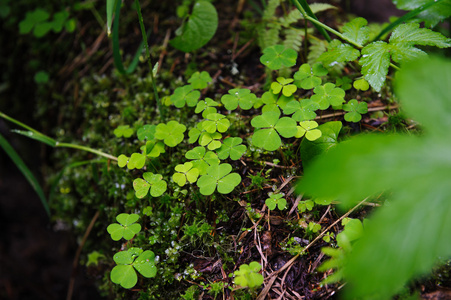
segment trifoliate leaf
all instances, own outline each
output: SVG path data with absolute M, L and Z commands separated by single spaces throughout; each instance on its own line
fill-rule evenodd
M 299 87 L 306 89 L 311 89 L 321 84 L 322 80 L 321 80 L 320 76 L 324 76 L 329 72 L 319 63 L 318 63 L 311 66 L 308 64 L 304 64 L 300 66 L 299 70 L 294 74 L 294 79 L 296 80 L 295 84 Z
M 166 191 L 167 187 L 167 183 L 162 179 L 162 175 L 158 174 L 154 174 L 150 172 L 146 172 L 142 175 L 144 179 L 137 178 L 133 181 L 133 185 L 135 192 L 136 198 L 142 198 L 146 196 L 150 188 L 150 193 L 152 197 L 158 197 L 162 195 Z
M 320 107 L 318 103 L 313 101 L 309 99 L 303 99 L 299 101 L 291 101 L 285 106 L 284 111 L 283 109 L 284 114 L 293 114 L 291 118 L 298 122 L 315 119 L 316 115 L 315 111 L 319 109 Z
M 186 152 L 185 157 L 192 160 L 193 166 L 199 170 L 199 174 L 201 175 L 205 175 L 209 166 L 214 165 L 216 165 L 220 163 L 220 161 L 218 157 L 214 152 L 210 151 L 206 151 L 206 147 L 198 146 L 193 149 Z
M 251 91 L 247 89 L 233 89 L 228 91 L 229 94 L 224 95 L 221 97 L 221 101 L 224 105 L 224 107 L 228 110 L 235 110 L 239 105 L 241 109 L 248 110 L 253 106 L 256 99 L 257 98 L 255 94 L 251 93 Z
M 291 48 L 287 48 L 282 45 L 276 45 L 264 49 L 263 54 L 260 59 L 260 62 L 272 70 L 276 70 L 285 67 L 291 67 L 295 65 L 297 57 L 297 52 Z
M 222 146 L 218 149 L 217 150 L 218 157 L 222 160 L 226 159 L 230 156 L 231 160 L 236 160 L 240 159 L 247 149 L 245 145 L 241 144 L 242 143 L 242 139 L 238 137 L 227 137 L 223 142 Z
M 348 113 L 346 113 L 344 117 L 346 121 L 351 122 L 358 122 L 362 119 L 361 114 L 364 114 L 368 112 L 367 102 L 360 102 L 360 104 L 357 100 L 353 99 L 347 103 L 343 105 L 343 109 L 344 111 L 348 111 Z
M 139 140 L 141 141 L 146 140 L 150 140 L 154 139 L 156 130 L 156 125 L 144 125 L 138 129 L 137 134 Z
M 344 90 L 335 86 L 334 84 L 330 83 L 323 84 L 325 85 L 315 87 L 314 91 L 315 95 L 310 98 L 313 102 L 316 102 L 321 110 L 327 109 L 330 105 L 334 106 L 338 106 L 345 102 L 344 98 L 345 94 Z
M 146 160 L 146 156 L 142 154 L 138 153 L 133 153 L 129 159 L 128 158 L 127 168 L 130 169 L 140 169 L 144 167 Z
M 155 138 L 160 140 L 164 140 L 165 144 L 170 147 L 174 147 L 183 141 L 184 135 L 183 133 L 186 131 L 186 126 L 175 121 L 169 121 L 167 124 L 161 123 L 157 125 L 155 134 Z
M 193 86 L 191 85 L 184 85 L 186 86 L 179 87 L 175 89 L 173 95 L 171 95 L 170 99 L 172 103 L 173 103 L 175 107 L 180 108 L 184 107 L 186 103 L 189 107 L 193 107 L 196 106 L 201 94 L 199 90 L 193 90 Z
M 230 121 L 224 115 L 216 113 L 214 113 L 208 115 L 206 120 L 202 122 L 202 127 L 206 132 L 210 133 L 214 133 L 217 131 L 221 133 L 226 132 L 230 125 Z
M 123 136 L 123 137 L 127 138 L 131 137 L 131 136 L 134 132 L 134 130 L 128 125 L 121 125 L 117 127 L 113 132 L 114 133 L 117 138 L 118 136 L 118 138 Z
M 219 193 L 226 194 L 232 192 L 235 187 L 241 182 L 241 178 L 239 174 L 235 173 L 228 174 L 232 171 L 232 166 L 229 164 L 222 164 L 218 165 L 213 165 L 207 168 L 207 174 L 203 175 L 198 179 L 197 184 L 200 189 L 200 193 L 204 195 L 211 195 L 217 189 Z
M 192 86 L 195 89 L 203 89 L 207 87 L 208 85 L 208 83 L 212 82 L 212 79 L 208 72 L 204 71 L 200 72 L 197 71 L 192 75 L 188 81 Z M 191 106 L 196 106 L 194 105 L 188 105 Z M 199 94 L 200 96 L 200 92 L 198 90 Z
M 252 138 L 252 142 L 255 146 L 263 148 L 269 151 L 273 151 L 279 148 L 281 144 L 281 140 L 279 134 L 285 137 L 292 137 L 296 134 L 297 130 L 296 125 L 296 121 L 291 118 L 285 117 L 279 118 L 280 114 L 275 112 L 266 112 L 252 119 L 251 124 L 254 127 L 261 130 L 256 130 Z
M 173 176 L 173 180 L 180 186 L 184 186 L 186 183 L 186 181 L 193 183 L 196 181 L 199 175 L 199 171 L 196 167 L 195 169 L 192 162 L 185 162 L 187 163 L 176 165 L 175 170 L 179 173 L 175 173 Z

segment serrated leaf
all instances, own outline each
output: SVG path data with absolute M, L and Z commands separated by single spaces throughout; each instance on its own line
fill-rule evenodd
M 386 43 L 382 41 L 378 41 L 368 45 L 362 49 L 362 56 L 359 63 L 362 67 L 362 73 L 367 81 L 376 91 L 380 91 L 388 73 L 388 69 L 390 62 L 390 46 Z
M 215 7 L 210 3 L 206 1 L 199 1 L 194 4 L 193 10 L 188 20 L 181 29 L 181 34 L 170 41 L 170 44 L 174 47 L 184 52 L 190 52 L 200 48 L 206 44 L 214 35 L 218 26 L 218 16 Z
M 362 45 L 368 41 L 369 37 L 369 33 L 370 31 L 368 27 L 366 26 L 368 23 L 366 19 L 359 17 L 358 17 L 347 23 L 343 26 L 342 31 L 342 32 L 344 36 L 358 44 Z
M 420 13 L 417 17 L 420 20 L 426 21 L 425 24 L 426 27 L 433 27 L 439 22 L 445 19 L 451 15 L 451 0 L 445 0 L 443 1 L 434 1 L 438 2 L 431 7 Z M 409 10 L 413 10 L 422 7 L 426 4 L 432 0 L 393 0 L 393 2 L 397 7 L 398 9 Z
M 426 28 L 419 28 L 420 24 L 416 23 L 408 23 L 406 24 L 401 24 L 395 29 L 390 37 L 389 42 L 391 44 L 400 44 L 407 43 L 413 45 L 424 45 L 433 46 L 441 48 L 446 48 L 451 46 L 451 39 L 448 38 L 439 33 Z
M 334 40 L 329 46 L 328 50 L 320 55 L 317 60 L 322 63 L 326 66 L 331 67 L 335 65 L 340 62 L 344 62 L 353 61 L 357 59 L 360 55 L 360 51 L 356 49 L 352 46 L 346 43 L 342 43 L 338 40 Z

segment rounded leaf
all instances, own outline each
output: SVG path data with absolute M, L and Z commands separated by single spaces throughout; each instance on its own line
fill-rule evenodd
M 137 275 L 132 265 L 119 265 L 115 266 L 111 272 L 110 277 L 112 282 L 118 284 L 119 284 L 123 287 L 128 289 L 131 288 L 136 285 L 137 281 Z

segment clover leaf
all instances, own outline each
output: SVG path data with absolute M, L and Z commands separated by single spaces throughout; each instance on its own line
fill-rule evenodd
M 319 129 L 314 129 L 318 127 L 318 123 L 315 121 L 304 121 L 299 123 L 301 125 L 297 127 L 298 131 L 295 137 L 299 138 L 305 135 L 305 136 L 309 141 L 313 141 L 321 137 L 322 133 Z
M 328 71 L 323 67 L 321 63 L 317 63 L 312 66 L 306 63 L 301 65 L 298 71 L 294 74 L 295 84 L 299 87 L 307 90 L 318 86 L 322 83 L 321 76 L 327 75 Z
M 271 89 L 274 94 L 279 94 L 281 91 L 284 96 L 289 97 L 294 93 L 296 92 L 297 88 L 298 87 L 291 83 L 295 80 L 291 78 L 278 77 L 276 80 L 278 81 L 271 84 Z
M 216 113 L 213 113 L 208 115 L 206 120 L 202 122 L 202 128 L 207 132 L 212 134 L 216 132 L 217 131 L 221 133 L 226 132 L 230 125 L 230 121 L 224 115 Z
M 364 114 L 368 112 L 367 102 L 360 102 L 360 104 L 357 100 L 353 99 L 347 103 L 343 105 L 343 110 L 348 111 L 348 113 L 346 113 L 344 117 L 346 121 L 351 122 L 358 122 L 362 119 L 361 114 Z
M 272 70 L 276 70 L 285 67 L 291 67 L 296 64 L 297 54 L 295 50 L 286 47 L 282 45 L 275 45 L 266 48 L 263 50 L 263 54 L 260 58 L 260 62 L 267 67 Z
M 157 125 L 155 134 L 155 138 L 160 140 L 164 140 L 165 144 L 170 147 L 174 147 L 183 141 L 184 135 L 183 133 L 186 131 L 186 126 L 175 121 L 169 121 L 167 124 L 161 123 Z
M 263 94 L 261 98 L 261 101 L 265 104 L 262 109 L 262 113 L 269 112 L 271 111 L 276 112 L 280 114 L 280 109 L 284 109 L 284 108 L 287 104 L 288 103 L 294 99 L 294 97 L 292 96 L 287 97 L 283 95 L 279 96 L 269 91 Z
M 185 156 L 187 159 L 191 159 L 194 167 L 198 169 L 200 175 L 205 175 L 207 172 L 208 167 L 213 165 L 217 165 L 221 162 L 220 161 L 218 157 L 214 152 L 210 151 L 206 151 L 206 147 L 198 146 L 193 149 L 186 152 Z
M 217 149 L 218 158 L 223 160 L 228 158 L 229 157 L 229 155 L 232 160 L 236 160 L 240 159 L 247 149 L 245 145 L 241 144 L 242 143 L 242 139 L 238 137 L 227 137 L 223 142 L 223 143 L 219 149 Z
M 330 83 L 323 84 L 325 85 L 315 87 L 314 91 L 315 95 L 313 95 L 310 99 L 318 104 L 320 109 L 323 110 L 327 109 L 330 105 L 334 106 L 338 106 L 345 102 L 344 98 L 345 94 L 344 90 L 335 86 L 334 84 Z
M 165 148 L 163 142 L 159 141 L 152 140 L 146 142 L 146 145 L 142 146 L 141 149 L 143 151 L 143 155 L 145 155 L 148 157 L 153 158 L 158 157 L 161 153 L 165 153 Z
M 122 238 L 129 240 L 133 238 L 141 229 L 141 224 L 134 223 L 140 218 L 137 214 L 130 214 L 122 213 L 117 216 L 116 219 L 120 224 L 116 223 L 110 224 L 107 228 L 107 230 L 113 240 L 116 241 L 120 240 Z
M 239 270 L 235 271 L 234 274 L 236 276 L 234 280 L 235 284 L 238 284 L 239 286 L 253 288 L 260 286 L 263 284 L 264 279 L 262 274 L 258 273 L 261 269 L 261 265 L 257 262 L 254 261 L 249 264 L 250 265 L 244 264 L 240 266 Z
M 192 75 L 188 81 L 192 86 L 195 89 L 203 89 L 207 87 L 208 85 L 208 83 L 212 82 L 212 78 L 210 77 L 209 73 L 205 71 L 199 72 L 197 71 Z M 200 96 L 200 91 L 199 94 Z
M 144 167 L 146 159 L 146 155 L 138 153 L 134 153 L 130 156 L 132 157 L 127 157 L 126 155 L 122 154 L 118 157 L 118 166 L 120 167 L 124 167 L 126 164 L 128 169 L 140 169 Z
M 283 117 L 279 119 L 280 113 L 274 112 L 266 112 L 261 115 L 254 117 L 251 122 L 252 126 L 258 129 L 254 133 L 252 139 L 252 144 L 256 146 L 264 149 L 269 151 L 273 151 L 278 149 L 281 144 L 281 140 L 280 135 L 286 138 L 292 137 L 297 134 L 296 121 L 291 118 L 287 117 Z
M 304 201 L 300 201 L 298 204 L 298 210 L 301 212 L 305 212 L 306 210 L 310 211 L 312 210 L 314 206 L 314 202 L 311 200 L 306 200 Z
M 116 137 L 118 137 L 118 138 L 123 136 L 123 137 L 127 138 L 131 137 L 131 136 L 134 132 L 134 130 L 128 125 L 121 125 L 117 127 L 113 132 Z
M 205 119 L 208 114 L 215 113 L 217 112 L 216 106 L 219 106 L 219 103 L 208 97 L 204 99 L 206 100 L 202 100 L 198 102 L 196 107 L 195 109 L 195 113 L 199 113 L 202 112 L 202 115 Z
M 278 193 L 274 193 L 271 192 L 267 195 L 270 197 L 266 199 L 265 203 L 268 207 L 270 210 L 274 210 L 276 207 L 277 206 L 279 210 L 282 210 L 286 208 L 287 203 L 286 199 L 282 198 L 283 196 L 283 194 Z
M 188 180 L 191 183 L 197 182 L 196 181 L 199 175 L 199 171 L 196 167 L 195 169 L 192 162 L 185 162 L 187 163 L 177 165 L 174 169 L 178 172 L 174 174 L 173 175 L 173 180 L 180 186 L 184 186 Z
M 198 179 L 197 184 L 200 189 L 200 193 L 204 195 L 211 195 L 217 189 L 218 192 L 222 194 L 227 194 L 233 191 L 234 188 L 241 182 L 241 178 L 239 174 L 235 173 L 228 174 L 232 171 L 232 166 L 229 164 L 220 164 L 218 165 L 213 165 L 207 168 L 207 174 L 203 175 Z
M 167 187 L 167 183 L 162 179 L 162 175 L 158 174 L 154 174 L 150 172 L 146 172 L 142 175 L 144 179 L 136 178 L 133 182 L 133 189 L 134 187 L 136 197 L 141 199 L 147 195 L 150 188 L 150 193 L 152 197 L 158 197 L 162 195 L 166 191 Z
M 149 250 L 144 251 L 139 248 L 132 247 L 127 250 L 116 253 L 113 258 L 117 265 L 112 269 L 110 276 L 112 282 L 120 285 L 125 288 L 131 288 L 137 284 L 137 275 L 135 269 L 146 278 L 156 277 L 155 254 Z
M 140 141 L 147 140 L 152 140 L 155 138 L 156 126 L 157 125 L 144 125 L 138 129 L 137 134 L 138 138 Z
M 350 90 L 352 86 L 351 84 L 352 80 L 348 77 L 346 76 L 342 76 L 344 77 L 339 77 L 336 79 L 336 83 L 335 83 L 337 87 L 341 87 L 344 91 Z
M 353 84 L 354 88 L 358 90 L 365 91 L 369 89 L 369 83 L 363 78 L 356 80 Z
M 307 232 L 314 233 L 319 232 L 317 231 L 321 230 L 321 225 L 317 223 L 313 222 L 309 222 L 307 229 L 306 227 L 307 231 Z
M 315 111 L 319 109 L 319 103 L 315 102 L 310 99 L 303 99 L 299 101 L 301 102 L 295 100 L 288 103 L 283 110 L 284 114 L 293 114 L 291 118 L 298 122 L 305 121 L 315 119 L 316 115 Z
M 248 89 L 233 89 L 228 91 L 229 94 L 224 95 L 221 97 L 221 101 L 224 105 L 227 110 L 235 110 L 239 105 L 241 109 L 248 110 L 252 108 L 257 98 L 257 96 Z
M 191 85 L 184 85 L 186 86 L 179 87 L 175 89 L 173 95 L 171 95 L 170 99 L 174 106 L 178 108 L 181 108 L 185 106 L 185 102 L 189 107 L 193 107 L 196 106 L 201 94 L 199 90 L 193 90 L 193 86 Z

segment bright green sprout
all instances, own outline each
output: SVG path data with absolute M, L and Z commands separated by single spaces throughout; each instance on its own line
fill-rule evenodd
M 300 126 L 297 126 L 297 133 L 295 137 L 299 138 L 305 135 L 305 136 L 309 141 L 313 141 L 321 137 L 322 133 L 318 128 L 317 130 L 318 124 L 316 121 L 304 121 L 299 123 Z
M 122 238 L 129 240 L 133 238 L 141 229 L 141 225 L 136 223 L 139 218 L 138 214 L 130 214 L 122 213 L 117 216 L 116 219 L 119 223 L 113 223 L 108 226 L 107 230 L 113 240 L 116 241 L 120 240 Z
M 336 235 L 332 232 L 331 234 L 331 232 L 327 232 L 323 237 L 322 239 L 326 242 L 329 243 L 331 242 L 331 238 L 332 240 L 335 236 Z
M 173 179 L 179 186 L 183 186 L 185 185 L 187 181 L 191 183 L 197 182 L 196 181 L 199 175 L 199 171 L 198 169 L 193 167 L 193 163 L 191 162 L 185 162 L 187 163 L 177 165 L 175 168 L 176 173 L 173 174 Z
M 242 155 L 246 152 L 246 146 L 242 144 L 242 139 L 238 137 L 227 137 L 223 142 L 223 143 L 219 149 L 217 149 L 217 153 L 220 160 L 228 159 L 229 155 L 232 160 L 236 160 L 240 159 Z
M 155 134 L 155 138 L 160 140 L 164 140 L 165 144 L 170 147 L 174 147 L 183 141 L 184 135 L 183 133 L 186 131 L 186 126 L 175 121 L 169 121 L 167 124 L 161 123 L 157 125 Z
M 293 114 L 292 119 L 299 122 L 303 121 L 312 120 L 317 116 L 315 111 L 319 109 L 319 104 L 309 99 L 303 99 L 299 101 L 294 100 L 289 102 L 283 109 L 284 114 Z
M 285 67 L 291 67 L 295 65 L 297 57 L 297 52 L 291 48 L 287 48 L 282 45 L 274 45 L 276 46 L 271 46 L 263 50 L 263 54 L 260 58 L 260 62 L 267 67 L 272 70 L 276 70 Z
M 309 222 L 307 229 L 307 231 L 313 233 L 317 233 L 320 229 L 321 231 L 321 225 L 317 223 L 313 222 Z
M 199 72 L 198 71 L 194 73 L 188 81 L 192 86 L 195 89 L 203 89 L 207 87 L 208 85 L 208 83 L 212 82 L 212 79 L 208 73 L 208 72 L 205 71 Z M 200 96 L 200 91 L 199 94 Z
M 88 259 L 86 263 L 86 266 L 98 266 L 100 260 L 106 259 L 106 256 L 101 253 L 98 251 L 91 251 L 93 252 L 89 253 L 87 257 Z
M 265 202 L 268 207 L 270 210 L 274 210 L 276 207 L 277 206 L 279 210 L 284 210 L 286 207 L 287 203 L 286 199 L 282 198 L 283 196 L 283 194 L 279 193 L 275 193 L 269 192 L 271 193 L 268 193 L 269 198 L 267 198 Z
M 202 128 L 208 133 L 212 134 L 216 132 L 217 131 L 221 133 L 222 133 L 226 132 L 230 125 L 230 121 L 224 115 L 216 113 L 213 113 L 208 115 L 206 120 L 202 122 Z
M 356 80 L 353 84 L 354 88 L 358 90 L 365 91 L 369 89 L 369 85 L 367 81 L 363 78 Z
M 235 277 L 234 282 L 236 284 L 243 287 L 255 288 L 261 286 L 263 283 L 264 279 L 262 274 L 258 273 L 261 269 L 261 265 L 257 262 L 253 261 L 249 265 L 245 264 L 241 265 L 239 269 L 234 272 Z
M 134 132 L 134 130 L 128 125 L 121 125 L 117 127 L 113 132 L 116 137 L 118 137 L 118 138 L 123 136 L 123 137 L 127 138 L 131 137 Z
M 219 106 L 219 103 L 208 97 L 204 99 L 206 100 L 202 100 L 197 103 L 197 105 L 195 109 L 195 113 L 199 113 L 202 112 L 202 116 L 205 118 L 206 118 L 208 114 L 215 113 L 217 113 L 217 109 L 215 107 Z
M 257 96 L 247 89 L 233 89 L 228 91 L 229 94 L 224 95 L 221 97 L 221 101 L 224 105 L 227 110 L 235 110 L 239 105 L 241 109 L 248 110 L 252 108 L 257 98 Z
M 129 289 L 136 285 L 137 281 L 137 275 L 135 269 L 142 275 L 147 278 L 155 277 L 157 270 L 155 264 L 155 256 L 153 252 L 149 250 L 144 251 L 139 248 L 132 247 L 130 249 L 116 253 L 113 258 L 117 265 L 112 270 L 110 276 L 112 282 L 120 285 L 125 288 Z
M 276 112 L 266 112 L 261 115 L 254 117 L 251 122 L 252 126 L 258 129 L 254 133 L 252 140 L 252 144 L 256 146 L 264 149 L 269 151 L 273 151 L 278 149 L 281 145 L 281 139 L 279 134 L 285 138 L 289 138 L 295 136 L 297 132 L 296 121 L 291 118 L 287 117 L 283 117 L 279 119 L 280 114 Z
M 143 154 L 138 153 L 134 153 L 130 156 L 132 157 L 127 157 L 126 155 L 122 154 L 118 157 L 118 166 L 120 167 L 124 167 L 126 164 L 128 169 L 140 169 L 144 167 L 146 160 L 146 156 Z
M 308 90 L 318 86 L 322 83 L 321 76 L 327 75 L 328 71 L 319 63 L 314 64 L 312 67 L 306 63 L 301 65 L 298 71 L 294 74 L 295 84 L 299 87 Z
M 361 114 L 364 114 L 368 112 L 367 102 L 358 102 L 357 100 L 353 99 L 347 103 L 343 105 L 343 109 L 344 111 L 348 111 L 348 113 L 346 113 L 344 117 L 346 121 L 351 122 L 359 122 L 362 118 Z
M 232 170 L 232 166 L 229 164 L 220 164 L 218 165 L 213 165 L 207 168 L 207 174 L 203 175 L 198 179 L 197 184 L 200 189 L 200 193 L 204 195 L 212 195 L 217 188 L 219 193 L 223 194 L 227 194 L 233 191 L 234 188 L 241 182 L 241 178 L 239 174 L 235 173 L 230 173 Z
M 161 153 L 165 153 L 165 148 L 163 142 L 159 141 L 151 140 L 152 141 L 147 141 L 145 145 L 144 145 L 140 148 L 145 156 L 152 158 L 158 157 Z
M 279 94 L 281 91 L 284 96 L 289 97 L 296 92 L 297 88 L 297 86 L 291 83 L 294 81 L 292 78 L 277 77 L 277 82 L 273 82 L 271 85 L 271 89 L 274 94 Z
M 304 201 L 300 201 L 298 205 L 298 210 L 301 212 L 310 211 L 312 210 L 314 206 L 314 202 L 311 200 L 306 200 Z
M 136 178 L 133 182 L 133 189 L 134 187 L 136 197 L 140 199 L 144 197 L 148 194 L 149 190 L 152 197 L 158 197 L 162 195 L 167 189 L 167 185 L 166 181 L 162 180 L 162 175 L 158 174 L 154 174 L 150 172 L 146 172 L 142 175 L 144 179 Z
M 192 107 L 196 106 L 201 94 L 199 90 L 194 90 L 192 85 L 184 85 L 186 86 L 179 87 L 175 89 L 173 94 L 170 97 L 171 102 L 173 103 L 175 107 L 180 108 L 184 107 L 186 105 L 185 104 L 190 107 Z

